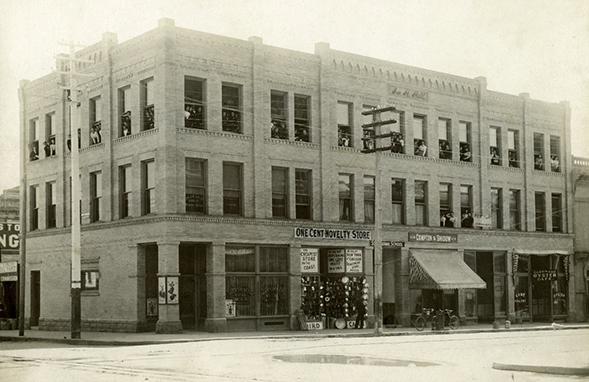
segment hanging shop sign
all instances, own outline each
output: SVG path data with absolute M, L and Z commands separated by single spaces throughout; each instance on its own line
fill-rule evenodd
M 549 281 L 556 280 L 557 278 L 557 271 L 555 270 L 535 270 L 537 271 L 533 271 L 532 275 L 534 280 L 537 281 Z
M 409 241 L 418 242 L 427 242 L 450 243 L 456 243 L 458 240 L 458 234 L 435 234 L 413 233 L 409 233 Z
M 319 272 L 319 260 L 318 262 L 319 254 L 319 250 L 316 248 L 301 248 L 300 254 L 301 270 L 302 273 L 315 273 Z
M 294 237 L 297 238 L 329 239 L 356 240 L 371 240 L 371 231 L 365 230 L 334 229 L 314 228 L 304 228 L 298 227 L 294 229 Z
M 345 249 L 328 249 L 327 253 L 328 259 L 328 273 L 345 273 Z
M 362 273 L 363 269 L 362 258 L 362 249 L 346 249 L 346 273 Z
M 19 250 L 20 239 L 19 241 L 20 225 L 18 224 L 8 223 L 0 223 L 0 249 L 7 250 Z
M 400 247 L 405 247 L 405 242 L 401 241 L 381 241 L 381 246 L 384 247 L 397 247 L 402 248 Z M 373 240 L 370 241 L 370 246 L 373 247 L 374 247 L 375 241 Z
M 10 262 L 6 262 L 0 263 L 0 282 L 18 281 L 18 262 L 14 261 Z
M 474 228 L 488 229 L 492 229 L 492 220 L 491 216 L 474 216 L 474 220 L 473 225 Z

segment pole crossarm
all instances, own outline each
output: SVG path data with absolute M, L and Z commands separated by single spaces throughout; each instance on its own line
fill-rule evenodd
M 362 114 L 363 115 L 369 115 L 380 114 L 384 112 L 392 111 L 396 111 L 396 110 L 395 106 L 391 105 L 390 106 L 382 107 L 375 108 L 363 111 Z
M 364 124 L 362 126 L 363 129 L 369 129 L 378 126 L 382 125 L 393 124 L 397 123 L 397 120 L 393 119 L 389 119 L 391 120 L 379 121 L 375 121 L 370 123 Z

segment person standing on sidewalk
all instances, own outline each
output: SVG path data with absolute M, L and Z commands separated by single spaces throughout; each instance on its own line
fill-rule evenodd
M 357 315 L 354 328 L 359 329 L 363 329 L 364 327 L 364 321 L 366 313 L 366 307 L 364 303 L 364 300 L 362 295 L 360 295 L 357 300 L 356 303 L 356 307 Z

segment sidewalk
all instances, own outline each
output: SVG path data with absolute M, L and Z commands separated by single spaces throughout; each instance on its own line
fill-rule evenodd
M 288 331 L 221 333 L 213 333 L 189 331 L 178 334 L 132 333 L 90 332 L 81 332 L 81 339 L 71 339 L 71 332 L 44 331 L 31 329 L 24 332 L 24 336 L 19 336 L 18 330 L 0 330 L 0 344 L 4 341 L 11 341 L 50 342 L 86 346 L 130 346 L 209 341 L 216 341 L 242 339 L 287 339 L 316 338 L 351 338 L 372 337 L 376 336 L 373 329 L 354 330 L 350 329 L 339 330 L 333 329 L 310 331 Z M 503 370 L 520 371 L 566 375 L 589 375 L 589 355 L 565 358 L 552 355 L 550 361 L 541 365 L 527 365 L 525 358 L 519 360 L 514 356 L 512 364 L 494 363 L 493 368 Z M 430 328 L 420 332 L 411 327 L 384 328 L 381 336 L 440 335 L 490 333 L 542 331 L 556 331 L 549 323 L 515 324 L 509 329 L 502 327 L 494 330 L 492 324 L 479 324 L 462 326 L 457 330 L 432 331 Z M 589 329 L 589 323 L 572 323 L 563 325 L 562 330 Z
M 81 332 L 81 339 L 71 339 L 71 332 L 57 331 L 46 331 L 32 329 L 24 331 L 24 336 L 19 336 L 19 330 L 0 330 L 0 341 L 38 341 L 85 345 L 114 346 L 126 346 L 205 341 L 229 340 L 255 338 L 275 339 L 280 338 L 320 338 L 367 337 L 376 336 L 373 329 L 356 330 L 352 329 L 333 329 L 306 331 L 267 331 L 214 333 L 191 331 L 187 331 L 177 334 L 155 334 L 154 332 L 136 333 L 98 332 Z M 413 327 L 384 328 L 382 336 L 431 335 L 462 333 L 508 332 L 554 330 L 550 324 L 544 323 L 527 324 L 512 324 L 510 329 L 506 329 L 502 326 L 498 329 L 493 329 L 492 324 L 478 324 L 462 326 L 455 330 L 450 330 L 447 326 L 445 331 L 434 331 L 427 329 L 420 332 Z M 589 323 L 564 324 L 562 330 L 589 329 Z

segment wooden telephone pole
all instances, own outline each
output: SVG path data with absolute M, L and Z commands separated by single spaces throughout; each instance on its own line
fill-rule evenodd
M 381 235 L 382 225 L 382 204 L 381 197 L 382 193 L 381 166 L 381 151 L 391 151 L 391 145 L 381 146 L 379 139 L 384 138 L 392 137 L 394 133 L 381 134 L 381 126 L 398 122 L 393 119 L 383 121 L 381 118 L 382 113 L 388 112 L 396 110 L 394 106 L 380 107 L 381 106 L 362 112 L 363 115 L 372 115 L 373 119 L 371 123 L 361 125 L 363 129 L 369 133 L 362 140 L 373 144 L 361 151 L 364 153 L 375 153 L 375 213 L 374 244 L 374 279 L 375 325 L 374 330 L 375 334 L 380 335 L 383 333 L 383 304 L 382 300 L 383 276 L 382 241 Z

